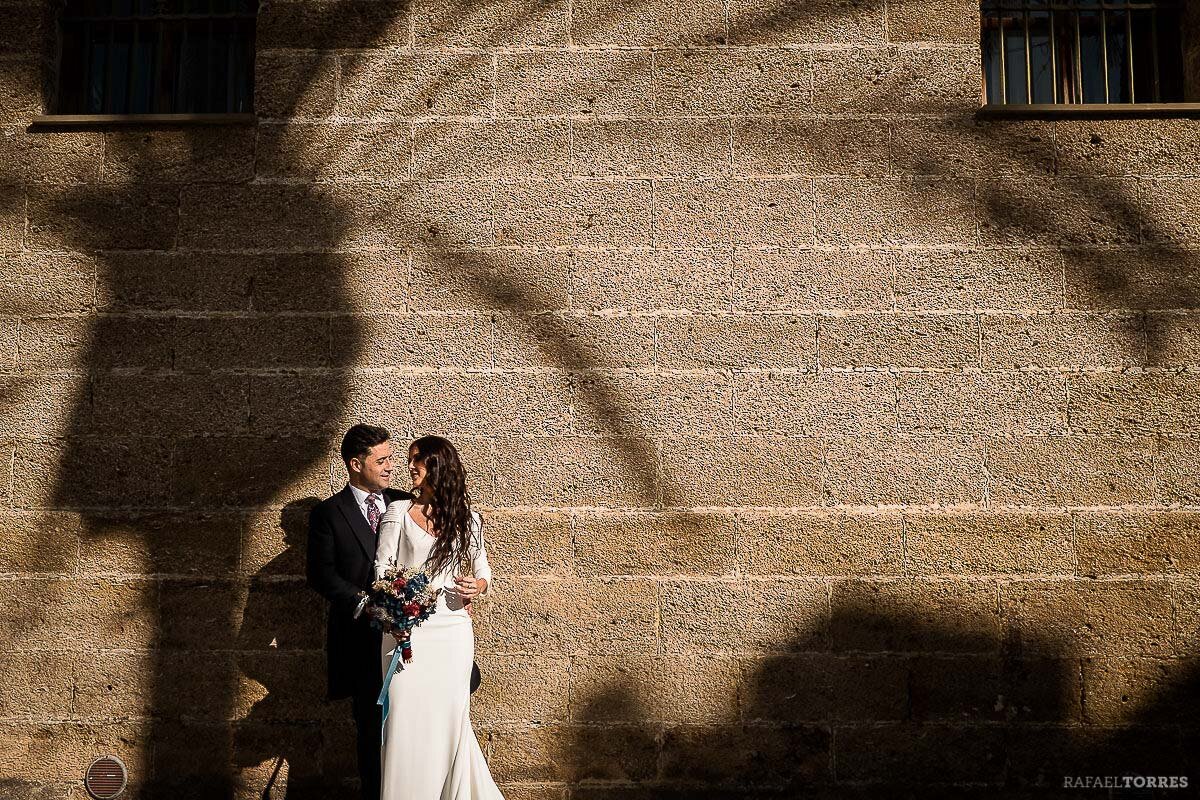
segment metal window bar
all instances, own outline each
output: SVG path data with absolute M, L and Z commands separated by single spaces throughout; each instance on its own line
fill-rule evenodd
M 83 60 L 59 58 L 59 86 L 79 86 L 79 96 L 59 91 L 59 114 L 212 113 L 246 112 L 252 94 L 239 84 L 248 82 L 253 73 L 256 3 L 234 1 L 215 12 L 213 0 L 198 6 L 207 11 L 182 10 L 182 3 L 163 0 L 127 3 L 125 10 L 117 10 L 117 2 L 84 2 L 69 0 L 59 16 L 60 29 L 71 31 L 82 50 Z M 226 91 L 223 98 L 213 84 L 215 63 L 227 61 Z M 150 75 L 142 75 L 147 60 L 152 65 Z M 150 51 L 144 58 L 138 54 L 142 45 Z M 138 91 L 139 78 L 144 79 L 145 91 Z M 68 62 L 79 74 L 66 71 Z M 194 97 L 188 99 L 189 83 Z M 203 48 L 203 58 L 194 50 Z
M 1179 102 L 1181 97 L 1164 98 L 1162 72 L 1165 63 L 1159 33 L 1161 24 L 1181 24 L 1183 0 L 1106 0 L 1102 2 L 1075 0 L 983 0 L 981 13 L 982 35 L 987 42 L 990 31 L 995 31 L 999 46 L 983 48 L 984 74 L 993 69 L 998 73 L 998 86 L 990 86 L 984 81 L 986 102 L 990 104 L 1022 102 L 1016 92 L 1019 86 L 1024 92 L 1024 102 L 1033 102 L 1035 62 L 1031 41 L 1031 12 L 1048 12 L 1048 25 L 1050 93 L 1054 103 L 1073 104 L 1085 102 L 1089 92 L 1096 93 L 1102 88 L 1105 104 L 1149 102 L 1137 93 L 1135 64 L 1147 61 L 1152 65 L 1152 102 Z M 1124 52 L 1110 52 L 1109 12 L 1120 12 L 1124 18 Z M 1022 38 L 1024 77 L 1014 86 L 1009 74 L 1016 67 L 1008 52 L 1011 37 Z M 1115 90 L 1110 78 L 1110 65 L 1123 64 L 1126 73 Z M 1133 12 L 1145 12 L 1149 19 L 1148 29 L 1133 26 Z M 1084 46 L 1099 53 L 1099 64 L 1084 64 Z M 1081 20 L 1086 15 L 1096 22 L 1085 31 Z M 1070 31 L 1070 39 L 1059 36 L 1061 26 Z M 1171 85 L 1179 85 L 1181 76 L 1171 75 Z

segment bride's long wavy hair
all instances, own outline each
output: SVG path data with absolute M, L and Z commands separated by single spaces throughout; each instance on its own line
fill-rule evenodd
M 426 471 L 425 482 L 431 490 L 431 501 L 427 515 L 435 541 L 426 562 L 427 572 L 430 576 L 439 574 L 444 567 L 460 555 L 470 553 L 472 535 L 471 526 L 470 497 L 467 487 L 467 476 L 456 448 L 447 439 L 437 436 L 425 436 L 412 441 L 409 450 L 411 458 L 424 464 Z

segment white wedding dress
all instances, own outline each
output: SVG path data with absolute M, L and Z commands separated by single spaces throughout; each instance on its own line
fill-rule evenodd
M 454 560 L 439 574 L 431 577 L 431 585 L 442 587 L 435 613 L 411 632 L 412 660 L 396 671 L 389 688 L 389 713 L 385 724 L 382 751 L 381 800 L 503 800 L 471 726 L 469 685 L 475 645 L 471 618 L 454 588 Z M 409 516 L 410 500 L 390 502 L 380 522 L 375 567 L 377 578 L 391 563 L 421 570 L 435 540 Z M 472 550 L 474 577 L 487 579 L 490 596 L 492 579 L 483 543 L 480 516 L 472 511 L 474 538 Z M 387 670 L 396 643 L 394 637 L 384 634 L 380 670 Z

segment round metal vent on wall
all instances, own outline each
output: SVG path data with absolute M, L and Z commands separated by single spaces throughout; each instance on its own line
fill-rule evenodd
M 88 768 L 84 780 L 85 788 L 91 796 L 97 800 L 112 800 L 123 793 L 127 785 L 127 770 L 125 765 L 119 758 L 109 755 L 98 757 Z

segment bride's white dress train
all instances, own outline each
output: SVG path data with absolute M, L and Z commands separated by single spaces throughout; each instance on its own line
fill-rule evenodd
M 389 689 L 389 715 L 385 723 L 382 756 L 381 800 L 503 800 L 470 723 L 470 678 L 474 649 L 472 620 L 453 589 L 454 564 L 430 579 L 433 585 L 450 588 L 440 594 L 436 612 L 411 633 L 413 660 L 396 672 Z M 434 541 L 409 515 L 410 501 L 391 502 L 380 522 L 375 574 L 379 575 L 392 558 L 395 563 L 420 570 Z M 492 582 L 483 543 L 478 515 L 473 515 L 476 533 L 473 557 L 474 576 Z M 386 670 L 395 645 L 394 637 L 384 635 L 380 670 Z

